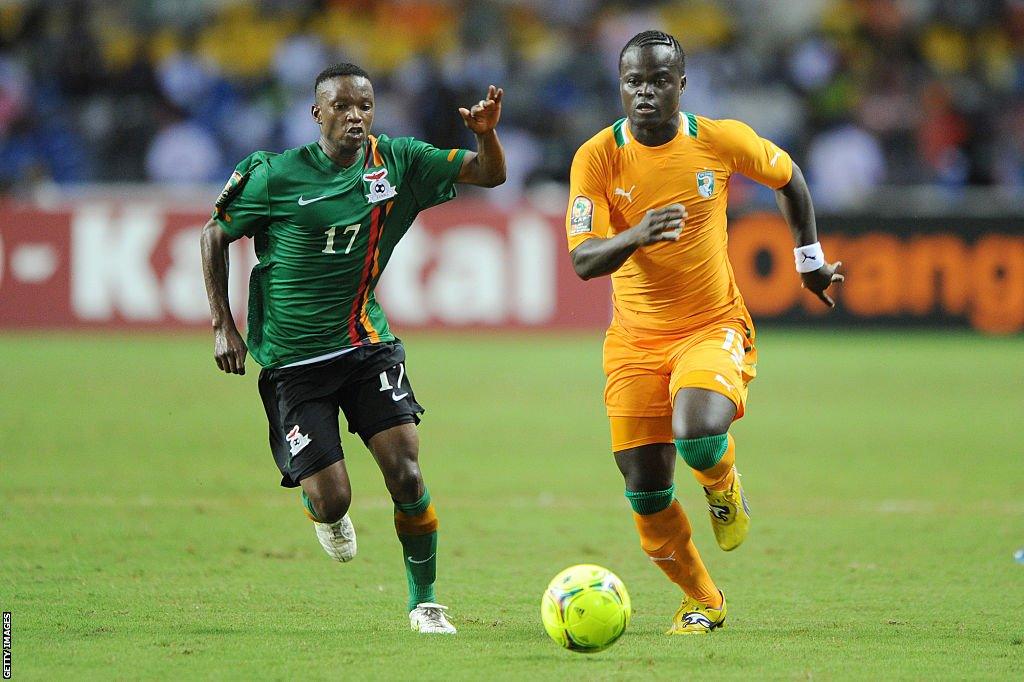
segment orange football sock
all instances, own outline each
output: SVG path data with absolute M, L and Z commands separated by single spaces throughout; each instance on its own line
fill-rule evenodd
M 732 484 L 735 477 L 734 467 L 736 458 L 735 453 L 735 443 L 731 433 L 727 433 L 727 449 L 719 462 L 710 468 L 704 470 L 690 469 L 698 483 L 709 490 L 722 491 L 727 490 Z
M 721 606 L 722 598 L 704 565 L 691 538 L 691 527 L 679 502 L 674 499 L 670 506 L 653 514 L 642 515 L 634 512 L 634 520 L 640 535 L 642 548 L 652 561 L 676 584 L 689 596 L 714 608 Z

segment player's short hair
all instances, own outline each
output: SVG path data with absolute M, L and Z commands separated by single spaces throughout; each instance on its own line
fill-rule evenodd
M 620 64 L 626 52 L 633 48 L 642 48 L 657 45 L 665 45 L 673 48 L 681 73 L 685 74 L 685 53 L 682 47 L 676 38 L 669 34 L 656 30 L 648 30 L 637 34 L 631 38 L 621 50 L 619 60 Z
M 370 80 L 369 76 L 366 71 L 354 64 L 350 63 L 339 63 L 326 68 L 319 73 L 316 78 L 314 88 L 314 96 L 316 96 L 321 83 L 332 78 L 350 76 L 359 76 Z

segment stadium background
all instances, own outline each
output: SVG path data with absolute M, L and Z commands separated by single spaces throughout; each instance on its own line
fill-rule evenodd
M 326 64 L 349 59 L 372 73 L 377 100 L 374 132 L 421 137 L 439 146 L 473 146 L 455 111 L 496 83 L 507 91 L 500 131 L 508 156 L 509 181 L 497 190 L 473 191 L 422 215 L 385 274 L 380 296 L 395 329 L 409 342 L 412 375 L 431 412 L 424 426 L 424 457 L 455 558 L 441 567 L 461 579 L 461 641 L 440 648 L 444 673 L 466 673 L 468 662 L 493 676 L 558 675 L 566 662 L 538 636 L 533 592 L 567 562 L 612 563 L 639 598 L 637 633 L 581 674 L 604 678 L 653 673 L 682 654 L 640 633 L 657 633 L 664 586 L 639 555 L 611 463 L 600 402 L 600 339 L 610 311 L 607 282 L 578 282 L 564 251 L 565 180 L 579 143 L 619 117 L 615 59 L 628 37 L 652 26 L 674 33 L 687 50 L 686 110 L 745 121 L 790 151 L 810 180 L 827 254 L 843 259 L 848 277 L 831 316 L 800 290 L 791 265 L 791 241 L 768 192 L 737 176 L 730 184 L 730 252 L 762 339 L 762 365 L 750 414 L 737 427 L 764 535 L 743 555 L 707 559 L 739 596 L 734 640 L 696 645 L 695 656 L 728 676 L 1004 676 L 1022 673 L 1021 570 L 1010 557 L 1023 544 L 1024 441 L 1012 424 L 1024 405 L 1024 1 L 878 0 L 611 2 L 226 1 L 0 2 L 0 512 L 3 524 L 0 602 L 14 605 L 15 669 L 37 676 L 286 676 L 290 660 L 266 655 L 259 632 L 307 649 L 310 613 L 320 637 L 349 632 L 345 663 L 366 672 L 426 649 L 391 631 L 366 630 L 361 618 L 275 588 L 313 572 L 332 583 L 335 599 L 386 613 L 403 586 L 367 574 L 394 570 L 386 499 L 360 445 L 348 440 L 365 560 L 350 584 L 328 569 L 290 500 L 275 489 L 255 390 L 214 373 L 196 237 L 235 162 L 257 148 L 275 151 L 311 141 L 317 133 L 308 115 L 313 77 Z M 233 246 L 232 302 L 241 320 L 251 245 Z M 507 505 L 496 533 L 478 521 L 488 497 Z M 961 601 L 991 604 L 983 628 L 958 611 Z M 686 499 L 702 548 L 711 547 L 696 495 Z M 801 632 L 779 608 L 779 589 L 810 624 Z M 499 569 L 472 557 L 477 543 L 509 564 Z M 495 627 L 512 652 L 486 654 Z M 208 576 L 219 561 L 235 575 L 224 584 Z M 796 437 L 796 425 L 814 428 L 824 442 Z M 968 651 L 974 659 L 951 665 L 947 654 Z M 742 587 L 754 574 L 764 592 Z M 275 598 L 294 607 L 272 614 Z

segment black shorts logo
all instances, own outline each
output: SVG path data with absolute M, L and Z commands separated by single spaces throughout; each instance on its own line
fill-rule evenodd
M 297 454 L 311 442 L 311 438 L 307 435 L 299 432 L 300 427 L 296 424 L 289 432 L 286 437 L 290 447 L 290 453 L 293 458 Z
M 379 377 L 381 385 L 380 392 L 392 391 L 391 398 L 395 403 L 405 398 L 410 394 L 406 391 L 402 391 L 402 383 L 404 378 L 405 370 L 404 363 L 399 363 L 397 366 L 399 369 L 398 377 L 395 386 L 391 386 L 386 370 L 380 373 Z

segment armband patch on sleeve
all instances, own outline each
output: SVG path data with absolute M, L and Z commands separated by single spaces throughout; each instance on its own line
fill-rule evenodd
M 573 200 L 570 217 L 570 228 L 569 232 L 570 236 L 592 232 L 592 222 L 594 209 L 593 202 L 587 197 L 580 195 Z
M 240 194 L 251 175 L 252 168 L 244 174 L 234 171 L 219 196 L 215 204 L 214 217 L 230 223 L 230 217 L 226 211 L 231 202 Z

